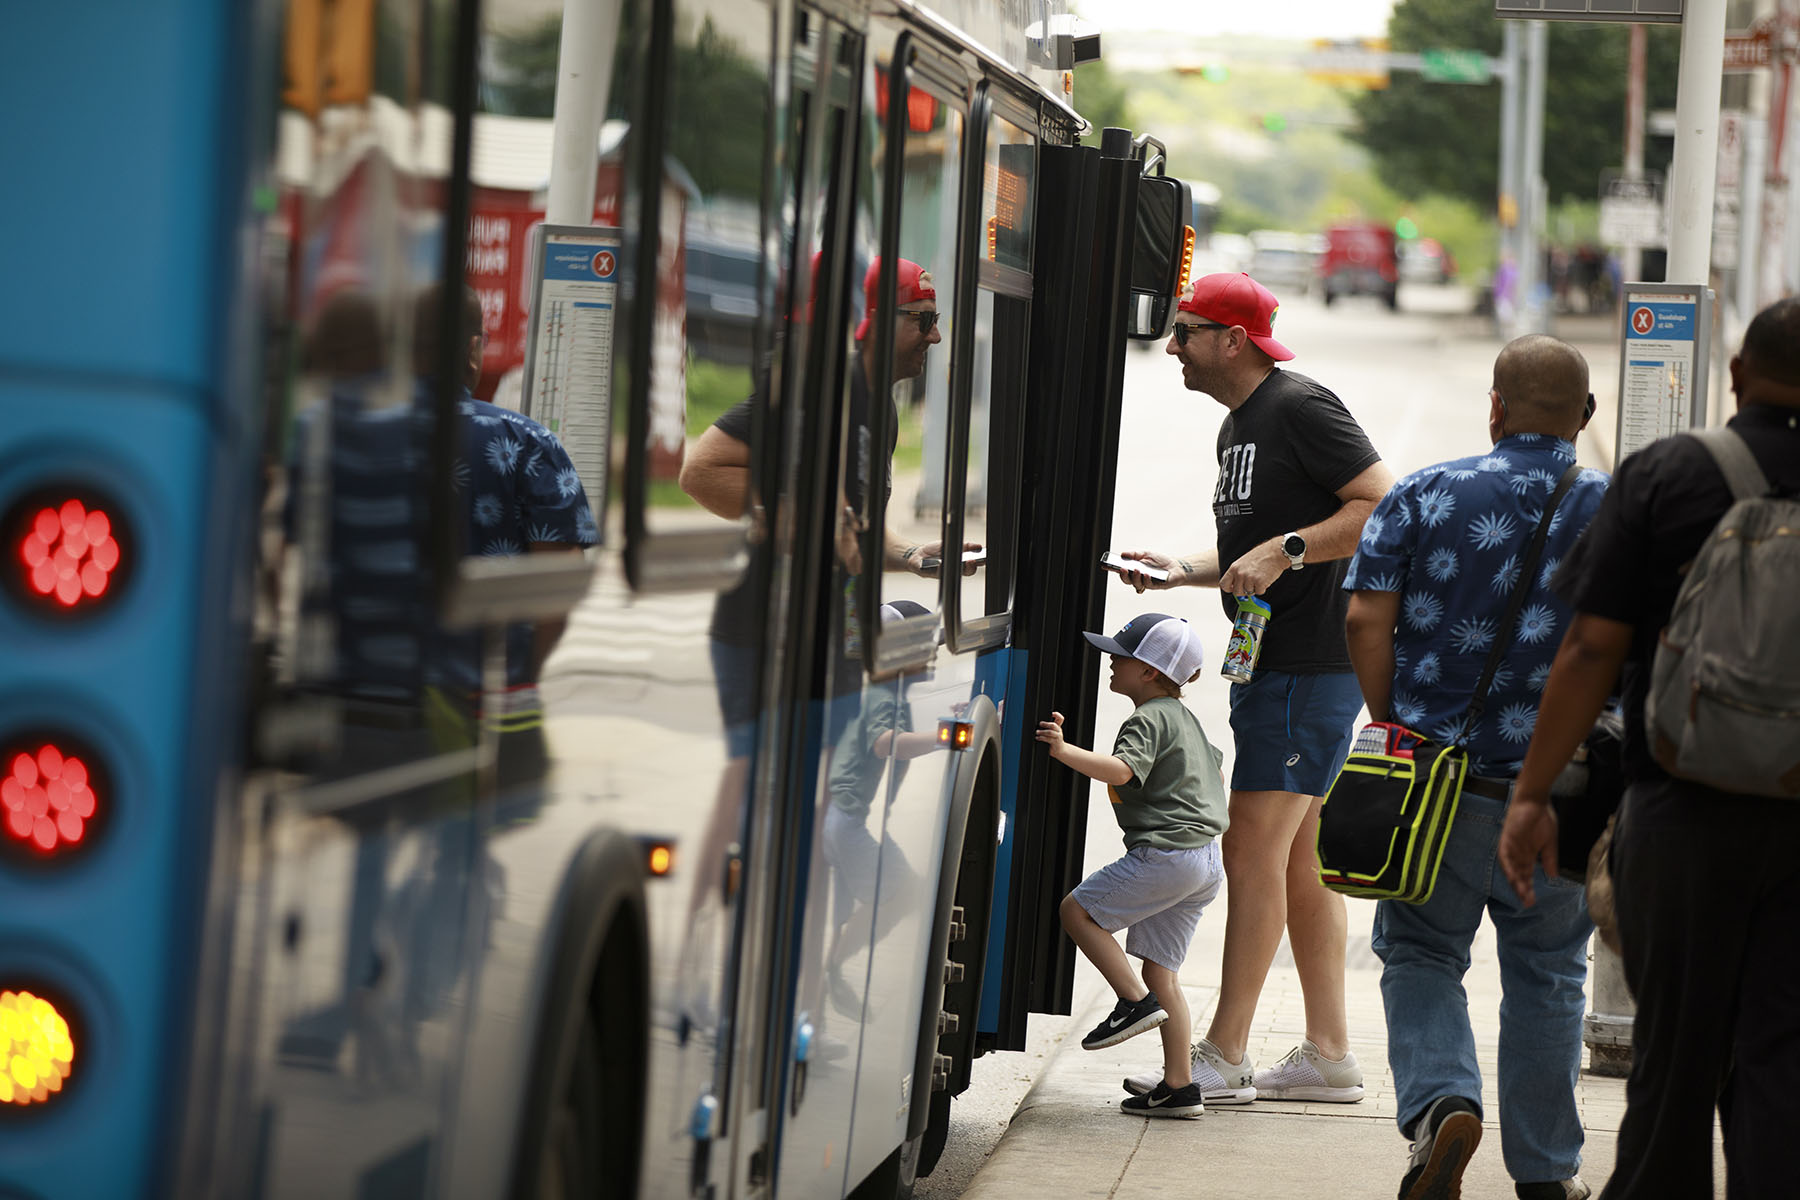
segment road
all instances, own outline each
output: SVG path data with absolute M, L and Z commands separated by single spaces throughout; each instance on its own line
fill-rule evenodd
M 1339 394 L 1396 474 L 1485 449 L 1492 362 L 1501 345 L 1489 322 L 1469 316 L 1469 293 L 1453 287 L 1403 287 L 1398 314 L 1373 301 L 1350 299 L 1328 309 L 1314 298 L 1283 303 L 1274 334 L 1298 356 L 1288 367 L 1316 378 Z M 1226 411 L 1209 397 L 1183 390 L 1179 370 L 1160 345 L 1128 350 L 1113 547 L 1189 552 L 1213 545 L 1210 496 L 1216 476 L 1215 437 Z M 999 1140 L 1020 1101 L 1069 1029 L 1071 1019 L 1037 1014 L 1031 1020 L 1026 1051 L 990 1055 L 976 1062 L 971 1089 L 954 1104 L 948 1146 L 934 1174 L 920 1182 L 916 1195 L 937 1200 L 960 1196 Z M 1610 468 L 1618 369 L 1617 339 L 1609 318 L 1565 319 L 1557 331 L 1587 356 L 1599 411 L 1577 447 L 1584 465 Z M 1215 595 L 1192 588 L 1161 594 L 1151 603 L 1121 585 L 1108 598 L 1106 625 L 1109 632 L 1148 607 L 1186 618 L 1205 631 L 1207 664 L 1220 662 L 1229 629 Z M 1229 755 L 1227 692 L 1210 665 L 1184 697 Z M 1098 799 L 1088 824 L 1087 861 L 1089 870 L 1119 855 L 1118 829 Z M 1100 698 L 1097 728 L 1114 730 L 1130 710 L 1128 701 L 1109 694 Z M 1084 961 L 1077 976 L 1074 1010 L 1079 1014 L 1104 982 Z M 1190 959 L 1187 975 L 1211 980 L 1217 965 Z M 1351 950 L 1352 963 L 1369 958 L 1364 927 Z

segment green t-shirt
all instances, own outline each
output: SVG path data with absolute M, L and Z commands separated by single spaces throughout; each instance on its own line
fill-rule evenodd
M 1133 780 L 1122 787 L 1107 787 L 1127 848 L 1146 846 L 1161 849 L 1197 849 L 1213 841 L 1228 825 L 1226 792 L 1221 771 L 1223 754 L 1209 742 L 1197 718 L 1177 697 L 1160 697 L 1138 706 L 1120 728 L 1112 752 L 1132 769 Z

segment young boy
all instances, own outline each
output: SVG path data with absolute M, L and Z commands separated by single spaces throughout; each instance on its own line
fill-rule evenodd
M 1119 729 L 1111 756 L 1065 743 L 1060 712 L 1040 724 L 1037 735 L 1056 760 L 1106 785 L 1128 848 L 1125 856 L 1093 873 L 1063 900 L 1060 911 L 1063 926 L 1120 997 L 1110 1016 L 1082 1040 L 1083 1049 L 1101 1049 L 1161 1025 L 1164 1078 L 1147 1092 L 1123 1100 L 1122 1111 L 1153 1117 L 1198 1117 L 1204 1110 L 1202 1091 L 1192 1080 L 1190 1058 L 1191 1019 L 1177 976 L 1202 910 L 1218 893 L 1224 875 L 1216 839 L 1227 825 L 1227 799 L 1220 770 L 1222 754 L 1210 744 L 1196 718 L 1180 700 L 1181 684 L 1198 676 L 1202 655 L 1199 635 L 1184 620 L 1151 612 L 1132 619 L 1112 638 L 1084 632 L 1089 642 L 1111 655 L 1110 689 L 1132 700 L 1136 709 Z M 1131 971 L 1127 954 L 1143 959 L 1142 982 Z M 1122 927 L 1130 930 L 1124 951 L 1112 935 Z

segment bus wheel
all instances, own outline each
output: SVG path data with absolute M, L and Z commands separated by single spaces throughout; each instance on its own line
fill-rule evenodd
M 933 1058 L 930 1113 L 919 1154 L 917 1175 L 928 1175 L 935 1167 L 948 1138 L 951 1097 L 967 1089 L 976 1043 L 976 1032 L 993 897 L 999 806 L 997 776 L 991 763 L 983 765 L 971 798 L 959 860 L 944 972 L 943 996 L 937 1023 L 937 1049 Z
M 915 1190 L 921 1146 L 926 1135 L 922 1134 L 902 1144 L 850 1193 L 849 1200 L 910 1200 Z
M 605 1139 L 594 1134 L 605 1127 L 599 1044 L 591 1009 L 584 1014 L 571 1065 L 568 1085 L 551 1116 L 551 1126 L 543 1142 L 543 1160 L 539 1174 L 539 1200 L 568 1200 L 597 1194 L 606 1175 L 602 1152 Z

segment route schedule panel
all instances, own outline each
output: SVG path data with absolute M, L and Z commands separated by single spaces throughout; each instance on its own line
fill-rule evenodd
M 1654 440 L 1700 425 L 1705 415 L 1706 364 L 1711 318 L 1710 292 L 1700 287 L 1626 285 L 1616 459 L 1621 460 Z

